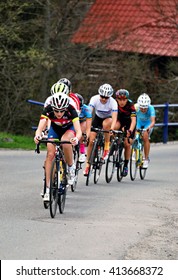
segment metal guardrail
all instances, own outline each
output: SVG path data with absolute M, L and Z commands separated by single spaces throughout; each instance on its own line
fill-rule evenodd
M 154 108 L 164 108 L 163 122 L 161 123 L 156 123 L 155 126 L 158 127 L 163 127 L 163 142 L 165 145 L 168 141 L 168 127 L 171 126 L 178 126 L 178 122 L 173 122 L 175 123 L 169 122 L 169 108 L 172 107 L 178 107 L 178 104 L 174 104 L 164 103 L 166 104 L 160 104 L 154 105 L 153 104 Z M 27 102 L 32 104 L 40 106 L 44 106 L 44 103 L 29 99 L 28 98 Z M 35 129 L 34 125 L 32 128 L 33 129 Z
M 172 104 L 167 103 L 163 104 L 153 105 L 155 109 L 156 108 L 164 108 L 163 122 L 161 123 L 156 123 L 155 126 L 159 127 L 163 127 L 163 142 L 165 145 L 168 141 L 168 127 L 171 126 L 178 126 L 178 122 L 169 122 L 169 107 L 178 107 L 178 104 Z

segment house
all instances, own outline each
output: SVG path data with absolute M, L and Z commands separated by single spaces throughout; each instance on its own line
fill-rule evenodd
M 83 20 L 77 31 L 75 33 L 72 38 L 72 42 L 78 44 L 85 44 L 93 48 L 94 48 L 100 45 L 104 45 L 106 49 L 114 51 L 146 54 L 159 56 L 178 57 L 178 0 L 96 0 L 93 4 Z

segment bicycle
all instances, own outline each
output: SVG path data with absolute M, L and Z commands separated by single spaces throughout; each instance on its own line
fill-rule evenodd
M 143 136 L 144 131 L 147 131 L 144 129 L 137 129 L 135 137 L 132 144 L 130 162 L 130 177 L 132 181 L 136 179 L 137 174 L 137 170 L 139 169 L 140 179 L 142 180 L 145 178 L 147 169 L 143 168 L 143 150 L 144 148 L 142 134 Z
M 51 218 L 54 218 L 56 214 L 57 208 L 57 204 L 59 207 L 59 211 L 61 215 L 64 212 L 66 197 L 68 185 L 67 178 L 67 164 L 66 164 L 63 152 L 61 145 L 64 144 L 68 144 L 72 145 L 70 141 L 64 141 L 54 140 L 56 141 L 48 140 L 39 140 L 39 144 L 37 144 L 36 151 L 38 153 L 40 153 L 40 143 L 51 143 L 55 145 L 56 147 L 56 151 L 54 160 L 53 160 L 51 169 L 50 174 L 50 198 L 49 202 L 44 202 L 44 207 L 47 208 L 45 209 L 50 208 L 50 212 Z M 46 176 L 44 176 L 44 194 L 46 190 Z
M 104 133 L 109 133 L 109 131 L 98 128 L 93 128 L 92 126 L 92 131 L 97 132 L 96 137 L 93 143 L 93 146 L 89 160 L 89 170 L 88 174 L 86 178 L 86 185 L 88 186 L 91 175 L 94 174 L 94 182 L 96 185 L 98 181 L 101 173 L 102 167 L 102 166 L 105 162 L 102 158 L 104 150 Z
M 123 155 L 124 145 L 124 133 L 121 131 L 117 130 L 113 130 L 114 137 L 112 138 L 108 158 L 106 162 L 105 179 L 107 183 L 110 183 L 113 177 L 113 175 L 116 169 L 117 169 L 117 179 L 119 182 L 121 181 L 123 177 L 122 175 L 124 163 Z

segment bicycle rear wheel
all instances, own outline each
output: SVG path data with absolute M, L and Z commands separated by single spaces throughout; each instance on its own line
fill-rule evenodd
M 138 154 L 138 150 L 133 148 L 131 150 L 130 165 L 130 177 L 132 181 L 135 180 L 137 173 L 137 166 Z
M 54 218 L 56 214 L 57 207 L 58 201 L 58 173 L 56 160 L 54 159 L 52 163 L 51 173 L 50 178 L 50 208 L 50 212 L 51 218 Z
M 118 182 L 121 182 L 122 178 L 123 178 L 122 173 L 123 173 L 124 161 L 124 157 L 123 152 L 124 154 L 124 148 L 122 143 L 121 146 L 120 146 L 118 151 L 116 160 L 117 172 L 117 178 Z
M 94 170 L 94 182 L 96 185 L 98 181 L 101 173 L 103 163 L 104 163 L 102 159 L 103 151 L 104 151 L 104 147 L 103 145 L 101 146 L 96 146 L 96 150 L 94 162 L 93 166 Z
M 117 155 L 117 151 L 115 149 L 115 144 L 114 141 L 111 145 L 110 151 L 108 157 L 106 164 L 105 175 L 105 179 L 107 183 L 110 183 L 113 177 L 114 171 L 115 171 L 116 163 Z

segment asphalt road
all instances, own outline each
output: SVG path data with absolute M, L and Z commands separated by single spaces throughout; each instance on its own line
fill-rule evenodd
M 50 218 L 49 210 L 44 209 L 40 195 L 43 173 L 42 165 L 45 157 L 45 151 L 38 155 L 31 151 L 19 151 L 0 150 L 0 225 L 0 259 L 9 260 L 55 259 L 62 260 L 99 260 L 154 259 L 161 260 L 178 259 L 178 179 L 178 142 L 172 143 L 151 145 L 151 162 L 147 171 L 147 178 L 143 181 L 138 178 L 133 182 L 127 177 L 119 184 L 116 179 L 116 175 L 110 184 L 105 183 L 104 170 L 97 185 L 85 186 L 85 177 L 80 173 L 78 186 L 75 194 L 68 190 L 65 212 L 62 216 L 58 212 L 54 220 Z

